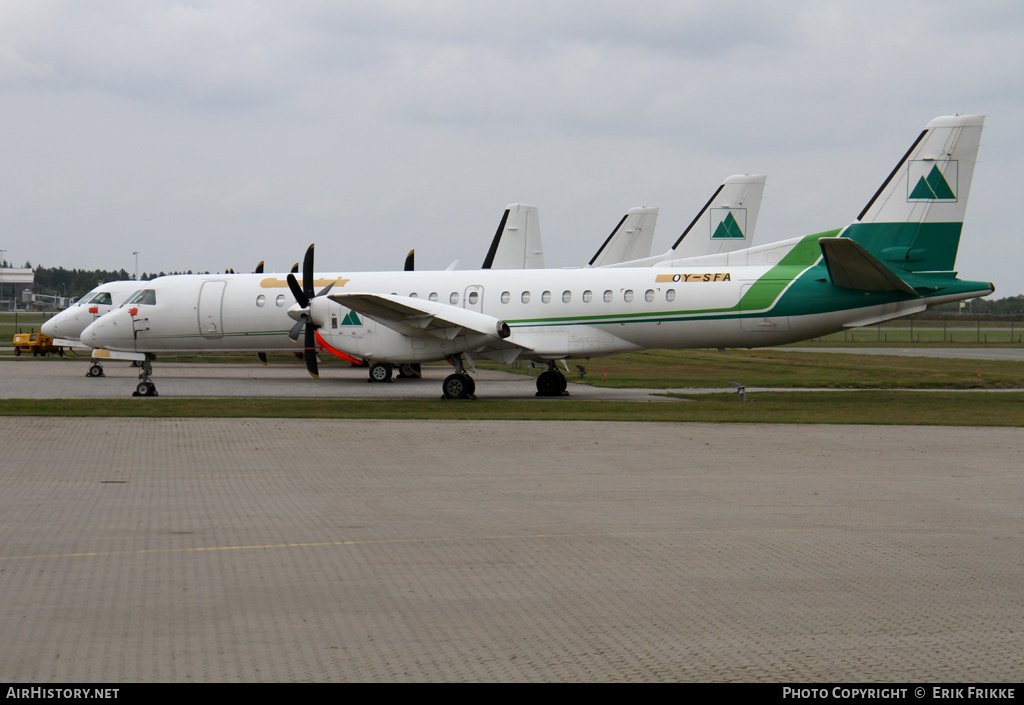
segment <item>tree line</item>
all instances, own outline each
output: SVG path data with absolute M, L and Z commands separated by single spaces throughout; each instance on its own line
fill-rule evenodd
M 39 266 L 34 268 L 35 292 L 78 298 L 99 285 L 111 281 L 133 280 L 135 276 L 123 269 L 117 270 L 104 270 L 66 269 L 62 267 L 51 268 Z M 157 277 L 172 274 L 192 274 L 192 270 L 185 272 L 176 272 L 142 273 L 139 278 L 143 281 L 148 281 Z

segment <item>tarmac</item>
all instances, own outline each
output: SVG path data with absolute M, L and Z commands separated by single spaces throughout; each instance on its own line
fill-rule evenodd
M 1024 432 L 1008 428 L 740 425 L 521 421 L 384 421 L 261 419 L 0 418 L 0 575 L 5 609 L 0 612 L 0 681 L 27 683 L 238 682 L 521 682 L 1012 683 L 1024 680 L 1024 535 Z M 301 370 L 156 365 L 156 382 L 163 396 L 220 396 L 224 387 L 256 388 L 260 395 L 340 393 L 439 397 L 444 369 L 427 369 L 427 379 L 374 384 L 332 368 L 317 382 Z M 41 394 L 123 397 L 134 387 L 136 370 L 109 362 L 105 378 L 87 378 L 75 362 L 0 361 L 0 396 Z M 532 379 L 478 381 L 478 393 L 533 396 Z

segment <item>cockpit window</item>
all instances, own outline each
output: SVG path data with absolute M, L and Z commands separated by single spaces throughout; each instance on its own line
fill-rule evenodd
M 151 289 L 142 289 L 128 299 L 127 304 L 155 305 L 155 290 Z
M 98 292 L 85 302 L 89 304 L 108 305 L 112 305 L 112 298 L 110 292 Z

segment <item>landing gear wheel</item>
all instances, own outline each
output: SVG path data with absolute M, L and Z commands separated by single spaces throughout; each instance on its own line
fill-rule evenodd
M 537 396 L 559 396 L 567 389 L 567 382 L 564 376 L 559 372 L 555 370 L 549 370 L 542 373 L 537 379 Z
M 154 383 L 146 381 L 138 383 L 136 391 L 133 396 L 145 397 L 158 396 Z
M 369 371 L 369 382 L 382 383 L 389 382 L 392 377 L 392 366 L 388 363 L 377 362 L 370 366 Z
M 413 363 L 403 363 L 398 366 L 399 378 L 418 378 L 422 376 L 419 364 Z
M 445 399 L 467 399 L 474 398 L 475 388 L 475 382 L 470 376 L 464 373 L 455 373 L 447 377 L 443 383 L 443 394 Z
M 101 377 L 105 376 L 102 366 L 98 364 L 94 364 L 90 366 L 86 376 L 93 377 Z

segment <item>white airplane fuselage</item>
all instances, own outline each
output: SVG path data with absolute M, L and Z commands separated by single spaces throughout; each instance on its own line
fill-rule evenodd
M 446 312 L 479 314 L 466 328 L 455 325 L 441 331 L 413 335 L 319 296 L 313 299 L 310 310 L 325 344 L 354 357 L 401 362 L 428 362 L 467 352 L 509 363 L 518 358 L 541 360 L 594 357 L 650 348 L 763 347 L 808 339 L 863 323 L 906 315 L 937 303 L 988 293 L 989 285 L 973 282 L 924 299 L 904 296 L 894 291 L 867 292 L 838 288 L 829 281 L 816 239 L 837 234 L 833 232 L 687 261 L 687 265 L 637 268 L 324 273 L 316 275 L 315 288 L 334 282 L 331 294 L 364 293 L 395 296 L 402 300 L 437 302 Z M 210 350 L 295 351 L 298 346 L 286 336 L 293 322 L 287 313 L 296 303 L 282 275 L 266 274 L 164 276 L 148 283 L 155 296 L 155 304 L 126 304 L 89 327 L 82 335 L 85 343 L 113 350 L 149 353 Z M 492 333 L 488 321 L 507 323 L 511 334 L 505 339 Z

